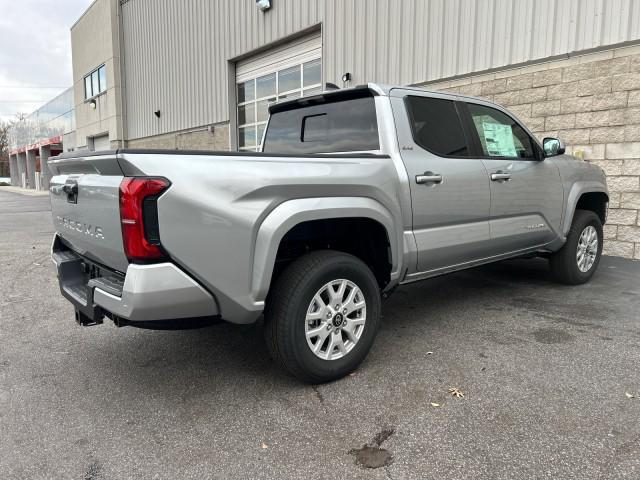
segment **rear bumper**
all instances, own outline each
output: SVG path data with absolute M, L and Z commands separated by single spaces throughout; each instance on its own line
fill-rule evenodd
M 58 277 L 62 295 L 73 303 L 77 310 L 94 322 L 99 322 L 105 314 L 115 320 L 122 319 L 132 322 L 184 319 L 198 317 L 208 317 L 220 315 L 217 304 L 212 295 L 174 264 L 170 262 L 146 265 L 130 264 L 124 276 L 98 268 L 85 258 L 66 248 L 56 236 L 52 249 L 52 258 L 57 267 Z

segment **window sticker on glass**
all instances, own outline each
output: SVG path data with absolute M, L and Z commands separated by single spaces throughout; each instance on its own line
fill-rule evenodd
M 484 139 L 488 155 L 492 156 L 511 157 L 517 157 L 518 155 L 516 151 L 512 129 L 510 125 L 482 121 Z

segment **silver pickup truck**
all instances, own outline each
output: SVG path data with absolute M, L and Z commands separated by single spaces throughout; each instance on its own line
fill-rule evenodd
M 254 322 L 264 314 L 266 344 L 275 360 L 304 382 L 322 382 L 341 377 L 356 368 L 370 350 L 380 322 L 381 298 L 399 285 L 503 259 L 526 256 L 547 256 L 554 277 L 567 284 L 584 284 L 595 272 L 601 255 L 608 200 L 604 173 L 600 168 L 564 154 L 563 142 L 547 137 L 541 144 L 510 112 L 486 100 L 407 87 L 389 87 L 371 84 L 271 105 L 261 153 L 143 150 L 74 152 L 52 159 L 51 204 L 56 231 L 52 248 L 62 294 L 74 304 L 79 324 L 100 324 L 106 316 L 117 324 L 151 328 L 189 327 L 217 317 L 240 325 Z

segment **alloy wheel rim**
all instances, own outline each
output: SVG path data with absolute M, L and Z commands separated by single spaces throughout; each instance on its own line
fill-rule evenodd
M 324 360 L 336 360 L 345 356 L 353 349 L 360 339 L 364 331 L 366 320 L 366 301 L 361 289 L 352 281 L 345 279 L 336 279 L 325 284 L 314 295 L 307 309 L 305 320 L 305 335 L 308 346 L 315 355 Z
M 588 272 L 594 265 L 598 251 L 598 236 L 595 227 L 588 225 L 582 232 L 579 239 L 576 255 L 576 260 L 579 270 L 584 273 Z

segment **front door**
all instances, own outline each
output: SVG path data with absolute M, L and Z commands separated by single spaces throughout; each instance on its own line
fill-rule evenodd
M 563 198 L 563 189 L 559 171 L 553 160 L 544 160 L 539 147 L 522 126 L 507 113 L 487 105 L 468 103 L 467 107 L 471 121 L 471 129 L 475 136 L 474 141 L 481 156 L 487 172 L 491 190 L 490 230 L 494 255 L 506 254 L 541 246 L 552 241 L 558 236 L 561 222 Z
M 401 155 L 409 176 L 413 219 L 413 228 L 418 252 L 416 270 L 417 275 L 457 268 L 486 257 L 489 247 L 489 229 L 490 191 L 486 170 L 481 160 L 470 157 L 470 146 L 463 130 L 454 96 L 432 94 L 428 96 L 412 91 L 392 90 L 392 101 L 397 128 Z

